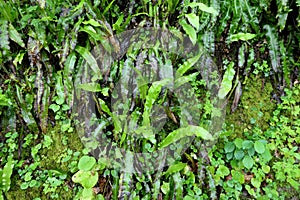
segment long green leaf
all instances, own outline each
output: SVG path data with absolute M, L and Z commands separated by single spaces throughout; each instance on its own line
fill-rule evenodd
M 10 39 L 17 43 L 18 44 L 22 47 L 23 47 L 24 49 L 25 45 L 21 37 L 21 36 L 14 27 L 13 25 L 9 24 L 9 33 Z
M 218 97 L 223 100 L 230 91 L 232 87 L 232 81 L 234 77 L 235 73 L 234 66 L 234 62 L 230 63 L 226 70 L 225 74 L 224 74 L 220 89 L 219 88 L 218 95 Z
M 187 127 L 181 128 L 178 129 L 172 132 L 160 143 L 159 144 L 159 149 L 161 149 L 168 146 L 173 143 L 174 143 L 180 139 L 185 138 L 183 137 L 193 136 L 200 137 L 206 140 L 213 140 L 213 138 L 211 134 L 205 129 L 199 126 L 188 125 Z
M 280 64 L 280 56 L 278 44 L 277 40 L 278 36 L 275 32 L 273 28 L 270 27 L 270 25 L 265 25 L 263 28 L 268 32 L 266 33 L 269 43 L 269 52 L 271 60 L 272 67 L 275 72 L 277 72 Z
M 253 39 L 256 35 L 257 34 L 245 33 L 236 33 L 238 34 L 234 34 L 230 35 L 229 39 L 227 39 L 231 42 L 238 41 L 238 40 L 247 41 Z
M 196 44 L 197 40 L 197 35 L 196 31 L 191 25 L 187 24 L 188 23 L 184 20 L 182 20 L 178 23 L 180 23 L 184 30 L 191 40 L 192 43 L 195 44 Z
M 0 19 L 0 42 L 1 40 L 0 45 L 0 49 L 2 50 L 2 54 L 4 55 L 8 54 L 10 50 L 9 41 L 8 23 L 6 20 Z
M 185 14 L 185 16 L 188 20 L 191 25 L 193 25 L 193 27 L 197 30 L 198 30 L 200 25 L 199 22 L 199 16 L 197 16 L 197 15 L 193 13 L 188 13 L 190 14 Z
M 154 104 L 154 103 L 158 97 L 162 87 L 170 83 L 171 79 L 165 78 L 167 79 L 162 79 L 164 80 L 154 82 L 150 88 L 149 87 L 148 93 L 146 97 L 145 108 L 144 107 L 143 120 L 143 125 L 146 126 L 150 126 L 150 112 Z
M 82 84 L 79 84 L 77 87 L 77 88 L 82 89 L 86 91 L 93 92 L 99 92 L 101 91 L 101 87 L 100 84 L 94 83 L 86 83 Z
M 97 78 L 101 80 L 102 78 L 101 72 L 97 64 L 97 62 L 90 52 L 85 48 L 80 46 L 77 46 L 75 49 L 86 61 L 89 65 L 95 74 L 96 76 L 97 74 Z
M 218 11 L 216 10 L 212 7 L 210 7 L 202 3 L 199 3 L 193 2 L 187 5 L 188 6 L 189 6 L 193 8 L 196 7 L 198 7 L 201 11 L 209 13 L 214 15 L 218 15 Z
M 2 186 L 2 190 L 5 192 L 9 191 L 11 183 L 11 177 L 14 165 L 13 161 L 13 157 L 11 156 L 9 156 L 7 162 L 4 167 L 2 171 L 2 173 L 1 182 L 0 182 Z
M 180 162 L 175 164 L 174 164 L 170 166 L 169 167 L 167 171 L 162 174 L 164 175 L 169 175 L 180 171 L 186 167 L 188 165 L 185 163 Z

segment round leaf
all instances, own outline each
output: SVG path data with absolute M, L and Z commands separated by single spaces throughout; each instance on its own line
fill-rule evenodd
M 75 183 L 79 183 L 85 188 L 93 188 L 96 184 L 98 181 L 98 173 L 96 172 L 90 171 L 86 171 L 80 170 L 75 174 L 73 175 L 72 180 Z
M 234 155 L 234 156 L 237 160 L 241 160 L 244 156 L 244 152 L 241 150 L 235 150 Z
M 248 140 L 244 140 L 246 141 L 243 141 L 242 145 L 243 149 L 251 149 L 253 146 L 253 142 Z
M 261 154 L 265 152 L 265 144 L 264 144 L 260 141 L 256 141 L 254 144 L 254 148 L 257 153 Z
M 87 171 L 91 170 L 94 165 L 95 165 L 96 161 L 94 157 L 86 156 L 84 156 L 80 158 L 78 165 L 79 170 L 83 170 Z
M 236 138 L 234 141 L 235 146 L 240 149 L 241 148 L 242 148 L 243 139 L 239 138 Z
M 226 153 L 233 152 L 235 148 L 235 147 L 234 143 L 230 142 L 228 142 L 226 143 L 224 148 Z
M 218 173 L 221 177 L 228 176 L 230 173 L 229 169 L 225 166 L 224 165 L 220 165 L 217 171 L 217 175 Z
M 244 166 L 248 169 L 252 168 L 254 163 L 254 162 L 252 158 L 253 157 L 251 157 L 248 155 L 246 155 L 242 161 Z

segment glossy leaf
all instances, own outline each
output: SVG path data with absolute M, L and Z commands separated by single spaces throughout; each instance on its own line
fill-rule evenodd
M 267 31 L 266 35 L 268 39 L 269 47 L 269 52 L 271 60 L 272 67 L 275 72 L 277 72 L 279 70 L 280 62 L 280 56 L 278 44 L 277 37 L 278 39 L 278 34 L 276 34 L 275 30 L 269 25 L 265 25 L 263 28 Z
M 240 41 L 238 40 L 247 41 L 252 39 L 257 36 L 255 35 L 257 34 L 246 33 L 239 33 L 231 35 L 230 34 L 229 40 L 228 38 L 229 42 Z
M 188 13 L 190 14 L 185 14 L 185 16 L 188 20 L 191 25 L 197 30 L 198 30 L 200 25 L 199 24 L 199 16 L 197 16 L 197 15 L 193 13 Z
M 197 35 L 196 31 L 191 25 L 187 24 L 188 23 L 184 20 L 182 20 L 179 22 L 182 27 L 186 33 L 189 37 L 192 43 L 193 44 L 195 45 L 197 41 Z
M 244 140 L 242 144 L 243 149 L 251 149 L 253 146 L 253 142 L 248 140 Z
M 82 23 L 86 25 L 91 25 L 97 27 L 101 27 L 102 25 L 100 23 L 93 19 L 89 19 L 88 21 L 83 21 Z
M 180 128 L 172 132 L 160 143 L 159 144 L 159 149 L 161 149 L 174 143 L 180 139 L 185 138 L 183 137 L 194 136 L 199 137 L 206 140 L 213 140 L 213 138 L 211 134 L 206 130 L 203 128 L 199 126 L 188 125 L 188 126 L 184 128 Z
M 223 77 L 223 79 L 221 85 L 221 86 L 218 92 L 218 97 L 223 100 L 230 91 L 232 87 L 232 83 L 235 73 L 234 67 L 234 63 L 231 63 L 227 68 Z
M 229 168 L 224 165 L 220 165 L 218 168 L 216 173 L 222 177 L 223 179 L 226 175 L 227 177 L 230 173 Z
M 175 164 L 174 164 L 170 166 L 169 167 L 167 171 L 163 173 L 165 174 L 163 175 L 169 175 L 180 171 L 186 167 L 188 165 L 185 163 L 180 162 Z
M 237 160 L 241 160 L 244 156 L 244 151 L 242 150 L 235 150 L 234 155 L 234 156 Z

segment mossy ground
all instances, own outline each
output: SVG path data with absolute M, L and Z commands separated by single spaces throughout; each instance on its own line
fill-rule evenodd
M 68 185 L 72 175 L 68 166 L 69 162 L 62 162 L 62 159 L 67 155 L 67 151 L 71 150 L 74 152 L 78 151 L 79 152 L 83 150 L 83 146 L 77 134 L 73 132 L 71 133 L 60 133 L 60 127 L 56 126 L 57 127 L 52 128 L 47 131 L 47 135 L 52 139 L 52 143 L 49 147 L 41 149 L 39 153 L 41 159 L 40 164 L 37 170 L 56 170 L 60 172 L 68 174 L 65 184 L 56 188 L 55 193 L 58 199 L 72 199 L 77 193 Z M 17 180 L 16 177 L 12 177 L 12 185 L 11 189 L 7 192 L 6 197 L 8 200 L 12 200 L 33 199 L 37 198 L 44 199 L 51 199 L 51 193 L 45 194 L 43 191 L 43 187 L 35 188 L 36 187 L 29 188 L 25 190 L 19 189 L 22 182 L 21 180 Z
M 262 79 L 257 77 L 251 76 L 246 82 L 243 88 L 243 92 L 237 109 L 232 113 L 230 110 L 231 102 L 228 103 L 226 117 L 226 125 L 233 128 L 233 133 L 232 137 L 243 137 L 243 133 L 256 127 L 263 131 L 269 127 L 269 121 L 272 116 L 272 112 L 276 109 L 276 102 L 272 98 L 272 91 L 273 91 L 271 82 L 267 79 Z

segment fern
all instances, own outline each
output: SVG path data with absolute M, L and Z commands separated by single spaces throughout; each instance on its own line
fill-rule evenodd
M 280 55 L 279 51 L 278 42 L 277 40 L 278 36 L 275 32 L 274 28 L 273 28 L 269 25 L 265 25 L 263 28 L 267 31 L 266 35 L 268 39 L 269 43 L 269 51 L 272 67 L 275 72 L 277 72 L 279 71 L 280 61 Z

